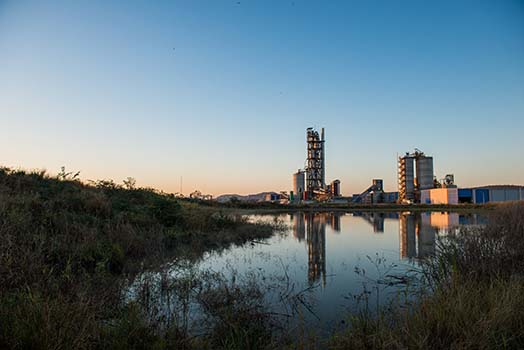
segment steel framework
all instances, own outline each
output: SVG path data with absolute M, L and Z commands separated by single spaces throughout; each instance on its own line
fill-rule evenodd
M 324 136 L 324 130 L 322 127 L 321 135 L 312 128 L 308 128 L 306 133 L 307 139 L 307 147 L 306 182 L 306 191 L 309 198 L 314 197 L 316 193 L 323 192 L 325 191 L 325 172 L 324 145 L 325 141 Z

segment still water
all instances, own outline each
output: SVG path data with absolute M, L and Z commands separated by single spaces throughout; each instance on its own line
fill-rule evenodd
M 356 212 L 352 213 L 334 212 L 297 212 L 289 214 L 255 215 L 249 216 L 249 221 L 275 222 L 284 228 L 266 240 L 250 242 L 218 252 L 207 253 L 196 265 L 192 262 L 186 265 L 174 264 L 161 273 L 152 272 L 143 275 L 129 287 L 128 296 L 132 299 L 139 295 L 137 287 L 150 277 L 157 286 L 151 301 L 167 314 L 177 313 L 175 306 L 182 301 L 184 305 L 181 309 L 185 320 L 201 321 L 202 310 L 198 303 L 189 296 L 185 302 L 179 291 L 166 296 L 162 292 L 162 276 L 166 276 L 175 281 L 181 281 L 197 274 L 215 273 L 230 281 L 237 281 L 247 276 L 266 288 L 264 295 L 273 312 L 288 314 L 292 313 L 308 330 L 326 334 L 342 325 L 349 312 L 370 305 L 376 308 L 402 295 L 404 287 L 404 298 L 409 298 L 405 291 L 405 286 L 391 286 L 375 283 L 387 276 L 403 276 L 416 274 L 418 262 L 436 252 L 436 239 L 462 227 L 485 224 L 485 217 L 478 214 L 463 214 L 444 212 L 411 213 L 407 212 Z M 289 296 L 301 295 L 297 308 L 289 309 Z
M 324 329 L 330 329 L 343 320 L 348 311 L 354 307 L 356 296 L 361 295 L 364 289 L 372 289 L 373 282 L 385 274 L 401 274 L 416 267 L 417 261 L 434 253 L 436 238 L 462 226 L 483 224 L 485 220 L 481 215 L 440 212 L 414 213 L 384 213 L 372 212 L 350 213 L 331 212 L 313 213 L 298 212 L 290 214 L 255 216 L 249 218 L 254 221 L 279 221 L 284 223 L 287 229 L 262 242 L 253 242 L 218 253 L 208 253 L 199 265 L 199 269 L 221 272 L 227 275 L 234 271 L 239 274 L 254 273 L 262 279 L 271 276 L 285 276 L 293 285 L 296 291 L 307 289 L 313 315 L 306 316 L 307 320 Z M 382 291 L 380 303 L 385 302 L 393 294 Z

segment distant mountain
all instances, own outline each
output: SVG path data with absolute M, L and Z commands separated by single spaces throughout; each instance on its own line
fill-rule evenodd
M 245 195 L 231 194 L 226 194 L 218 196 L 215 200 L 218 202 L 223 203 L 230 202 L 231 198 L 236 197 L 239 201 L 248 202 L 255 202 L 264 201 L 267 194 L 271 194 L 278 195 L 278 193 L 274 192 L 261 192 L 261 193 Z

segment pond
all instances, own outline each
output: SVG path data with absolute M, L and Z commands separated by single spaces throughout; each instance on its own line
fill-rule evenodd
M 291 214 L 253 215 L 248 218 L 252 221 L 273 222 L 283 223 L 285 228 L 267 240 L 251 242 L 219 252 L 206 253 L 198 263 L 189 267 L 190 271 L 213 271 L 229 279 L 241 276 L 250 276 L 263 284 L 269 285 L 267 298 L 274 304 L 274 311 L 289 313 L 275 300 L 282 299 L 282 287 L 291 293 L 303 295 L 300 319 L 308 328 L 320 333 L 328 333 L 343 323 L 348 312 L 369 303 L 376 307 L 399 295 L 399 288 L 377 287 L 376 281 L 387 275 L 401 276 L 416 269 L 418 260 L 435 253 L 437 237 L 465 225 L 483 225 L 486 218 L 479 214 L 463 214 L 447 212 L 425 212 L 421 213 L 403 212 L 355 212 L 351 213 L 337 212 L 296 212 Z M 173 276 L 182 276 L 180 264 L 169 273 Z

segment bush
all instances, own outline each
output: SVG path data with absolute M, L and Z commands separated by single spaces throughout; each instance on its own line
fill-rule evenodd
M 31 173 L 0 168 L 0 320 L 0 348 L 66 349 L 99 348 L 182 348 L 189 345 L 177 328 L 157 330 L 144 313 L 131 306 L 122 306 L 121 287 L 127 277 L 140 273 L 150 266 L 158 266 L 167 260 L 174 260 L 173 254 L 199 257 L 207 249 L 225 247 L 229 244 L 267 235 L 272 230 L 268 227 L 263 233 L 256 224 L 251 235 L 232 231 L 241 226 L 245 228 L 247 224 L 225 215 L 215 215 L 217 209 L 184 202 L 151 189 L 136 188 L 134 182 L 128 182 L 125 188 L 110 181 L 97 181 L 87 186 L 63 171 L 60 178 L 48 177 L 45 172 Z M 230 234 L 217 237 L 217 233 L 232 229 Z

